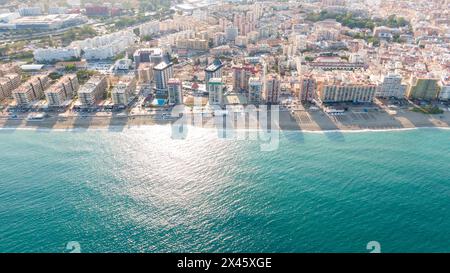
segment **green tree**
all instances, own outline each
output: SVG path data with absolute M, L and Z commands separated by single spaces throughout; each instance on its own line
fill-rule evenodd
M 76 65 L 74 64 L 69 64 L 65 66 L 64 70 L 67 72 L 71 72 L 76 71 Z

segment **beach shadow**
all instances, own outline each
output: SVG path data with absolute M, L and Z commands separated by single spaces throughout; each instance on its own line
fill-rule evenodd
M 128 116 L 118 116 L 115 114 L 113 114 L 110 118 L 108 126 L 108 131 L 113 132 L 122 132 L 128 125 Z
M 438 127 L 440 126 L 445 127 L 450 124 L 444 120 L 446 119 L 440 119 L 439 115 L 428 115 L 420 113 L 417 113 L 405 110 L 395 115 L 395 119 L 401 124 L 403 128 L 409 128 L 432 127 Z
M 450 127 L 450 115 L 449 113 L 445 113 L 443 114 L 439 114 L 434 116 L 433 118 L 438 121 L 438 125 L 444 127 Z
M 320 129 L 329 140 L 335 142 L 345 142 L 345 138 L 343 134 L 339 131 L 342 130 L 336 125 L 335 121 L 330 118 L 327 114 L 321 111 L 317 111 L 317 112 L 310 113 L 310 117 L 313 122 L 315 122 Z
M 302 122 L 301 118 L 303 117 L 289 111 L 283 111 L 285 112 L 280 112 L 280 127 L 283 133 L 283 135 L 289 142 L 296 143 L 304 143 L 304 135 L 300 126 Z
M 0 127 L 8 130 L 1 130 L 1 132 L 6 133 L 12 133 L 18 129 L 19 128 L 24 126 L 25 124 L 25 119 L 21 119 L 5 118 L 7 119 L 3 119 Z
M 219 139 L 232 139 L 236 138 L 238 132 L 236 130 L 236 125 L 233 119 L 227 118 L 227 115 L 223 115 L 220 117 L 214 117 L 214 121 L 216 126 L 217 131 L 217 135 Z
M 216 120 L 214 116 L 213 116 L 197 113 L 188 112 L 183 114 L 178 117 L 174 118 L 169 121 L 169 124 L 174 124 L 174 123 L 182 118 L 184 118 L 184 123 L 187 125 L 200 128 L 217 128 L 220 126 L 216 124 Z M 165 122 L 160 124 L 167 124 L 167 121 L 163 121 Z
M 450 123 L 450 115 L 447 113 L 442 113 L 442 114 L 424 115 L 426 121 L 424 122 L 421 123 L 425 125 L 421 127 L 448 127 Z
M 335 117 L 339 123 L 346 127 L 354 129 L 367 130 L 386 130 L 403 128 L 403 125 L 399 122 L 395 118 L 384 111 L 368 112 L 354 112 L 350 111 L 343 116 L 339 116 Z
M 58 121 L 58 117 L 47 117 L 41 120 L 28 120 L 25 122 L 25 126 L 28 128 L 35 128 L 35 129 L 40 131 L 41 132 L 50 132 L 50 130 L 54 128 L 54 127 Z
M 84 132 L 88 130 L 93 120 L 92 113 L 80 112 L 79 112 L 77 116 L 74 118 L 72 126 L 74 128 L 76 128 L 77 129 L 72 131 L 74 132 Z

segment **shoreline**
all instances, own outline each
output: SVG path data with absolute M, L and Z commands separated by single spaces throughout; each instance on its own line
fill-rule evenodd
M 25 127 L 0 127 L 0 132 L 5 131 L 22 131 L 45 132 L 80 132 L 80 133 L 89 131 L 90 132 L 100 131 L 119 132 L 129 130 L 148 130 L 156 126 L 165 127 L 169 127 L 170 124 L 156 124 L 152 125 L 132 126 L 122 128 L 121 126 L 116 128 L 122 130 L 114 130 L 114 127 L 106 128 L 89 128 L 85 129 L 81 128 L 69 128 L 65 129 L 61 128 L 47 128 Z M 344 129 L 334 130 L 299 130 L 281 129 L 280 132 L 295 132 L 315 134 L 332 133 L 358 133 L 397 132 L 405 131 L 426 130 L 450 130 L 450 127 L 412 127 L 410 128 L 402 128 L 380 129 L 354 129 L 348 130 Z M 193 128 L 202 129 L 210 131 L 214 131 L 218 129 L 214 128 L 200 127 L 189 125 L 185 125 L 189 128 Z M 263 129 L 230 129 L 238 132 L 241 131 L 249 131 L 254 132 L 260 131 Z
M 281 131 L 296 131 L 306 133 L 343 133 L 406 131 L 420 129 L 433 129 L 450 130 L 450 113 L 444 113 L 438 117 L 410 112 L 406 112 L 392 116 L 384 112 L 378 112 L 364 113 L 354 112 L 341 116 L 329 116 L 321 112 L 303 112 L 298 113 L 280 112 L 279 119 L 274 122 L 275 128 Z M 64 132 L 103 131 L 119 132 L 125 130 L 132 130 L 150 128 L 154 126 L 169 126 L 176 121 L 169 119 L 157 119 L 149 115 L 123 117 L 111 116 L 89 116 L 49 117 L 42 120 L 12 119 L 0 118 L 0 131 L 28 130 L 33 131 L 60 131 Z M 203 118 L 200 123 L 194 123 L 195 115 L 189 113 L 184 121 L 184 126 L 214 130 L 218 130 L 251 131 L 260 131 L 265 129 L 261 128 L 256 120 L 247 119 L 242 125 L 235 120 L 227 119 Z

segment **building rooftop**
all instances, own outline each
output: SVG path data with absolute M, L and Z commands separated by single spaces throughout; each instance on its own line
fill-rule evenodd
M 156 70 L 163 70 L 173 65 L 173 63 L 171 62 L 168 63 L 164 61 L 161 62 L 153 68 Z
M 223 63 L 219 60 L 221 59 L 215 58 L 213 62 L 214 63 L 212 63 L 207 67 L 206 67 L 205 71 L 210 72 L 214 72 L 221 68 L 222 66 L 223 68 Z
M 26 65 L 21 65 L 20 68 L 25 71 L 37 70 L 41 70 L 44 66 L 43 64 L 24 64 Z
M 209 84 L 224 84 L 223 80 L 221 79 L 223 78 L 212 78 L 209 80 Z
M 46 93 L 50 93 L 59 92 L 61 89 L 61 84 L 66 84 L 70 81 L 68 80 L 77 76 L 73 74 L 69 74 L 62 77 L 54 84 L 49 87 L 46 91 Z
M 172 78 L 168 80 L 168 84 L 181 84 L 181 80 L 176 78 Z
M 348 71 L 326 71 L 318 70 L 313 73 L 318 82 L 321 82 L 326 85 L 343 85 L 341 86 L 350 85 L 375 85 L 375 81 L 370 78 L 368 73 L 361 71 L 354 71 L 356 72 Z
M 232 93 L 225 96 L 225 104 L 230 105 L 243 105 L 247 104 L 247 100 L 246 96 L 245 96 L 241 94 Z
M 151 53 L 153 55 L 161 55 L 163 54 L 163 50 L 160 48 L 140 48 L 136 50 L 133 55 L 138 55 L 145 52 L 146 53 Z
M 98 75 L 94 75 L 96 76 L 92 76 L 79 90 L 78 93 L 91 93 L 95 88 L 105 77 L 106 76 Z

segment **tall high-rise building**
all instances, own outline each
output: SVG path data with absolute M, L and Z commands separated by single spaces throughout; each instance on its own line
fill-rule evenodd
M 209 97 L 209 104 L 212 105 L 221 105 L 223 104 L 223 100 L 225 88 L 224 82 L 223 82 L 222 78 L 211 78 L 209 81 L 208 87 Z
M 321 87 L 319 90 L 320 97 L 323 102 L 357 102 L 361 103 L 363 102 L 368 103 L 372 102 L 375 92 L 375 85 L 326 85 Z
M 114 105 L 119 105 L 126 106 L 130 102 L 130 98 L 132 98 L 135 92 L 136 88 L 136 78 L 134 77 L 124 77 L 115 85 L 111 91 L 111 97 Z
M 254 75 L 255 74 L 254 67 L 248 65 L 242 66 L 244 65 L 240 65 L 236 66 L 233 66 L 233 91 L 235 92 L 244 93 L 248 92 L 248 85 L 250 77 Z
M 233 22 L 233 26 L 237 28 L 239 34 L 244 36 L 255 29 L 255 21 L 256 17 L 254 12 L 250 11 L 249 11 L 245 14 L 242 13 L 234 14 Z
M 150 63 L 140 63 L 137 69 L 137 71 L 138 81 L 143 84 L 150 84 L 150 83 L 153 79 L 153 70 L 154 64 Z
M 440 99 L 443 100 L 447 101 L 450 100 L 450 81 L 443 79 L 441 83 L 442 84 L 441 89 L 439 96 Z
M 13 96 L 15 100 L 18 105 L 26 105 L 31 103 L 34 101 L 42 99 L 44 95 L 44 91 L 50 84 L 50 80 L 48 75 L 38 75 L 40 76 L 35 76 L 31 78 L 31 79 L 24 83 L 12 92 Z
M 266 78 L 263 95 L 264 99 L 267 104 L 277 104 L 279 103 L 280 83 L 278 76 L 275 74 L 268 74 Z
M 3 76 L 10 73 L 15 73 L 20 74 L 21 70 L 19 64 L 17 63 L 7 63 L 3 64 L 0 64 L 0 76 Z
M 225 28 L 225 31 L 226 39 L 231 42 L 234 42 L 239 33 L 238 28 L 235 26 L 229 26 Z
M 97 100 L 103 97 L 108 86 L 108 81 L 105 75 L 94 75 L 79 89 L 78 94 L 78 98 L 81 104 L 85 106 L 89 106 L 95 104 L 96 100 Z
M 325 72 L 315 75 L 317 99 L 325 103 L 343 102 L 366 103 L 371 103 L 373 100 L 377 86 L 375 82 L 363 73 L 357 73 L 349 71 L 342 71 L 338 72 Z
M 41 7 L 37 6 L 33 6 L 29 7 L 25 6 L 18 9 L 19 14 L 22 16 L 35 16 L 42 15 L 42 12 Z
M 263 83 L 259 77 L 252 77 L 249 79 L 248 86 L 248 104 L 258 105 L 261 104 L 262 95 L 263 89 Z
M 434 79 L 422 78 L 416 79 L 412 78 L 411 83 L 410 89 L 408 95 L 409 98 L 414 99 L 433 100 L 437 98 L 439 94 L 440 88 L 438 83 L 439 79 Z
M 213 78 L 221 78 L 222 76 L 223 63 L 221 62 L 219 58 L 215 58 L 213 62 L 208 66 L 206 67 L 205 72 L 205 78 L 206 90 L 209 83 L 209 80 Z
M 49 106 L 61 106 L 64 102 L 73 98 L 74 93 L 78 90 L 79 86 L 78 79 L 76 75 L 66 75 L 60 79 L 60 80 L 45 91 L 45 95 Z
M 316 89 L 316 82 L 314 78 L 310 75 L 302 75 L 300 85 L 300 93 L 299 97 L 301 101 L 306 102 L 310 102 L 315 99 Z
M 164 54 L 162 49 L 160 48 L 140 48 L 134 52 L 133 57 L 133 58 L 135 62 L 137 68 L 138 67 L 140 63 L 152 63 L 155 65 L 159 64 L 160 62 L 164 60 Z
M 0 100 L 4 98 L 10 97 L 12 93 L 12 91 L 20 86 L 20 75 L 16 73 L 8 73 L 1 77 L 0 78 Z
M 388 98 L 391 97 L 400 98 L 404 98 L 406 94 L 406 85 L 402 85 L 402 78 L 400 75 L 394 74 L 389 74 L 385 76 L 384 77 L 382 82 L 378 87 L 375 95 L 378 97 Z
M 172 105 L 177 104 L 183 104 L 182 84 L 182 82 L 178 79 L 174 78 L 170 78 L 168 82 L 168 103 Z
M 75 59 L 80 58 L 81 54 L 81 49 L 77 47 L 63 47 L 59 48 L 38 48 L 34 50 L 34 58 L 36 62 L 46 62 L 61 61 Z
M 156 87 L 156 91 L 158 94 L 162 94 L 166 95 L 167 93 L 167 88 L 168 80 L 173 77 L 173 63 L 164 61 L 163 61 L 157 65 L 153 68 L 154 73 L 154 79 Z

